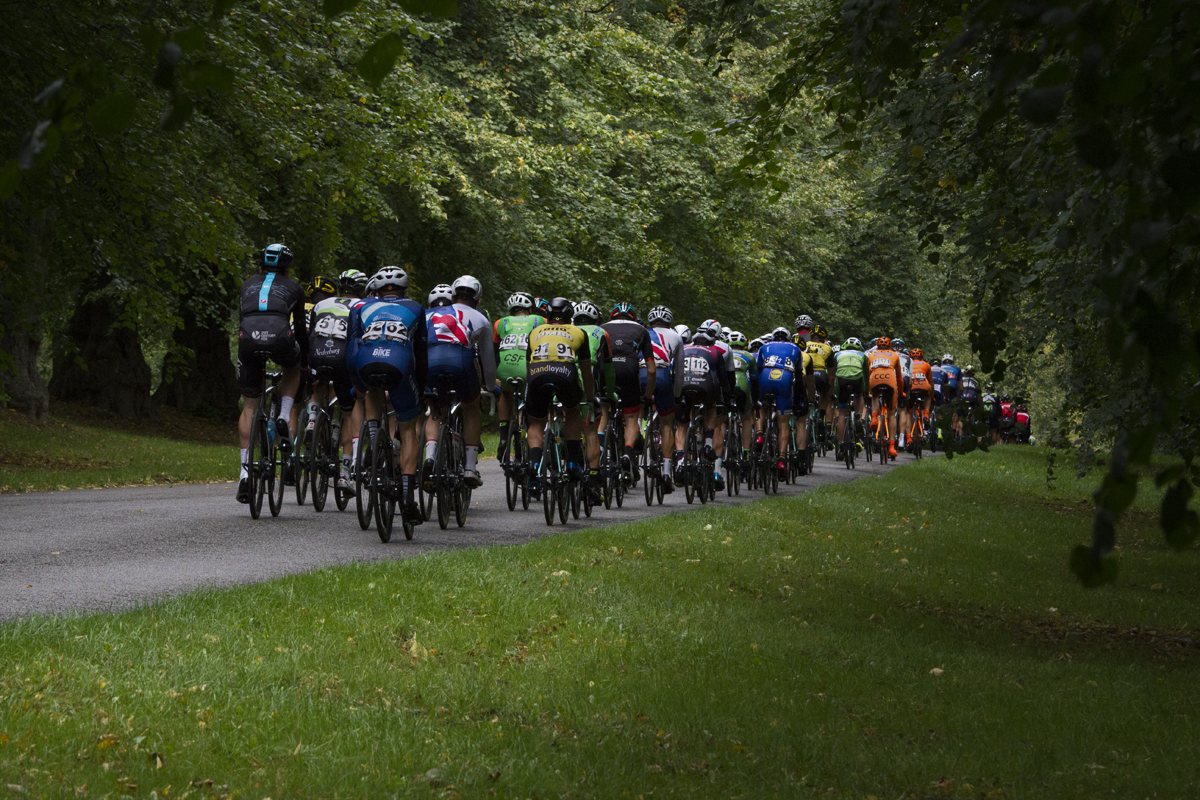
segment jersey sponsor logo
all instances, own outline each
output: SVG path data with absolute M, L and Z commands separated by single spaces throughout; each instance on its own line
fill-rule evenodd
M 335 341 L 327 341 L 313 350 L 313 357 L 330 357 L 339 355 L 343 352 L 343 348 Z
M 783 369 L 772 369 L 769 374 L 769 380 L 778 380 L 782 379 L 783 375 Z
M 375 347 L 372 352 L 372 357 L 383 358 L 388 358 L 391 354 L 391 347 Z
M 373 342 L 383 340 L 394 342 L 403 345 L 409 342 L 409 331 L 406 325 L 398 320 L 378 320 L 371 323 L 364 332 L 362 339 L 363 343 Z

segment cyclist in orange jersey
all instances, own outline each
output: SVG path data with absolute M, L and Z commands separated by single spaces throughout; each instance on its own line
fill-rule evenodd
M 897 457 L 894 438 L 898 429 L 898 405 L 903 393 L 900 356 L 892 349 L 891 337 L 879 337 L 876 343 L 876 350 L 867 356 L 870 370 L 869 383 L 872 400 L 873 422 L 886 400 L 890 407 L 887 423 L 889 429 L 888 450 L 889 456 L 893 459 Z
M 910 395 L 910 410 L 914 413 L 919 413 L 928 425 L 933 400 L 934 388 L 931 364 L 925 361 L 923 351 L 919 348 L 913 348 L 909 354 L 912 359 L 912 383 Z

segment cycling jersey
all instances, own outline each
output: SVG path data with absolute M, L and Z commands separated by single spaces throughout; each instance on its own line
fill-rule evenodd
M 944 396 L 945 374 L 940 364 L 935 362 L 930 367 L 930 371 L 935 400 L 935 404 L 940 405 L 945 402 Z
M 725 354 L 712 345 L 684 345 L 681 369 L 675 375 L 674 382 L 675 394 L 680 398 L 681 416 L 685 420 L 693 404 L 702 403 L 710 407 L 720 403 L 724 394 L 731 389 L 731 377 L 725 367 Z
M 943 378 L 943 394 L 946 401 L 950 401 L 957 397 L 962 373 L 960 368 L 952 364 L 942 366 Z
M 642 392 L 639 371 L 639 360 L 653 358 L 651 337 L 647 329 L 634 320 L 611 320 L 601 326 L 608 335 L 610 359 L 605 367 L 606 381 L 610 391 L 615 393 L 626 414 L 636 414 L 640 412 Z
M 934 388 L 931 365 L 924 361 L 912 360 L 912 379 L 911 388 L 914 399 L 919 396 L 923 399 L 932 395 Z
M 281 273 L 270 272 L 253 275 L 243 283 L 239 293 L 238 382 L 245 397 L 251 398 L 260 397 L 265 379 L 265 362 L 268 357 L 284 368 L 306 363 L 308 352 L 308 330 L 304 310 L 304 290 L 298 282 Z
M 995 394 L 989 393 L 982 394 L 981 404 L 984 414 L 987 419 L 989 428 L 994 429 L 998 428 L 1000 419 L 1000 406 L 999 401 Z
M 515 378 L 524 381 L 526 377 L 527 363 L 526 355 L 529 335 L 533 329 L 547 322 L 542 316 L 531 314 L 504 317 L 495 322 L 493 340 L 498 364 L 497 373 L 502 383 L 511 378 Z
M 813 362 L 813 367 L 814 371 L 827 371 L 827 366 L 829 359 L 833 356 L 832 346 L 826 343 L 809 341 L 807 345 L 807 350 Z
M 970 406 L 977 406 L 980 402 L 980 388 L 976 378 L 969 376 L 962 376 L 960 379 L 960 385 L 959 387 L 962 398 L 967 401 Z
M 313 306 L 309 315 L 309 337 L 310 347 L 308 362 L 314 379 L 332 382 L 340 406 L 345 412 L 353 408 L 352 384 L 346 359 L 349 337 L 349 325 L 351 308 L 360 301 L 353 298 L 329 298 Z
M 548 416 L 551 403 L 555 398 L 566 408 L 577 408 L 583 395 L 583 387 L 580 379 L 581 371 L 591 367 L 591 337 L 578 327 L 568 324 L 542 324 L 529 333 L 527 349 L 528 371 L 526 410 L 530 417 L 543 420 Z
M 398 421 L 408 421 L 419 415 L 428 364 L 428 343 L 424 310 L 415 301 L 404 298 L 370 298 L 353 304 L 350 314 L 350 327 L 347 359 L 356 388 L 361 391 L 377 388 L 388 390 Z
M 750 410 L 749 401 L 757 401 L 759 392 L 759 377 L 756 355 L 740 350 L 733 350 L 734 372 L 733 404 L 738 413 L 745 414 Z
M 782 413 L 790 413 L 796 401 L 803 401 L 806 397 L 806 388 L 804 377 L 806 368 L 811 372 L 811 357 L 798 345 L 791 342 L 772 341 L 763 345 L 755 356 L 759 375 L 759 395 L 774 394 L 776 407 Z
M 898 400 L 902 392 L 902 378 L 899 354 L 891 350 L 877 350 L 868 356 L 870 372 L 869 381 L 872 394 L 890 387 Z
M 834 396 L 840 408 L 846 408 L 853 393 L 864 397 L 868 390 L 869 363 L 866 354 L 855 350 L 841 350 L 833 355 L 831 370 L 834 374 Z
M 655 407 L 661 418 L 674 413 L 675 406 L 674 382 L 673 377 L 682 366 L 683 348 L 682 337 L 672 328 L 660 326 L 649 330 L 653 355 L 656 367 L 656 379 L 654 397 Z M 643 360 L 639 367 L 640 385 L 644 391 L 648 382 L 646 366 Z

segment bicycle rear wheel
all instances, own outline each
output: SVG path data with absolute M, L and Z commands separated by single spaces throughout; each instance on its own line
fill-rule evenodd
M 342 426 L 349 424 L 348 414 L 344 416 L 336 431 L 330 426 L 331 455 L 330 478 L 333 482 L 335 503 L 338 510 L 342 512 L 346 509 L 353 494 L 352 490 L 348 489 L 344 490 L 337 486 L 343 455 L 341 437 Z
M 277 517 L 282 509 L 285 485 L 282 474 L 282 468 L 290 457 L 281 453 L 279 437 L 276 435 L 270 438 L 270 458 L 268 496 L 269 509 L 273 517 Z M 275 424 L 271 419 L 265 423 L 269 425 Z
M 312 476 L 310 452 L 312 449 L 305 440 L 312 441 L 307 434 L 308 411 L 305 407 L 298 416 L 296 434 L 293 441 L 292 452 L 290 456 L 295 483 L 295 492 L 297 504 L 301 506 L 305 505 Z
M 372 503 L 373 496 L 370 490 L 370 463 L 369 458 L 371 446 L 368 426 L 365 419 L 360 429 L 359 446 L 354 465 L 355 498 L 357 519 L 362 530 L 367 530 L 370 526 L 374 510 Z
M 648 439 L 639 460 L 642 462 L 643 483 L 643 488 L 647 506 L 652 505 L 654 500 L 654 483 L 652 449 L 651 443 Z
M 258 519 L 261 514 L 263 498 L 266 487 L 264 470 L 261 462 L 265 454 L 269 452 L 269 445 L 265 429 L 263 426 L 264 418 L 262 414 L 256 413 L 252 419 L 252 427 L 247 464 L 247 469 L 250 493 L 249 498 L 250 514 L 253 519 Z
M 551 469 L 544 469 L 541 481 L 541 487 L 544 516 L 547 525 L 551 527 L 554 523 L 555 513 L 555 507 L 557 496 L 557 478 Z
M 560 523 L 565 524 L 571 512 L 570 489 L 571 485 L 565 474 L 560 474 L 556 483 L 558 496 L 556 501 Z
M 307 472 L 311 477 L 312 502 L 315 511 L 320 512 L 325 508 L 331 478 L 330 467 L 336 472 L 338 464 L 337 456 L 333 452 L 332 438 L 329 418 L 323 409 L 318 411 L 313 430 L 312 445 L 309 449 L 307 460 Z
M 455 521 L 458 527 L 464 527 L 466 520 L 466 513 L 469 506 L 471 489 L 464 481 L 460 479 L 453 493 Z
M 372 447 L 370 490 L 372 495 L 377 532 L 381 541 L 387 543 L 391 537 L 396 504 L 394 496 L 394 468 L 392 462 L 392 449 L 389 441 L 391 436 L 382 427 L 375 443 Z

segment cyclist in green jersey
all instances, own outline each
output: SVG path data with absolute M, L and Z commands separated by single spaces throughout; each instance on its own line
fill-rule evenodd
M 729 343 L 733 350 L 735 387 L 731 407 L 735 412 L 740 414 L 742 422 L 741 431 L 741 444 L 744 462 L 749 464 L 750 448 L 754 433 L 753 413 L 758 400 L 758 370 L 756 357 L 747 350 L 747 337 L 741 331 L 733 331 L 729 336 Z
M 839 351 L 833 354 L 830 371 L 833 375 L 834 385 L 832 398 L 836 405 L 837 413 L 837 458 L 843 457 L 841 451 L 845 421 L 848 414 L 849 398 L 854 397 L 854 411 L 861 416 L 864 412 L 864 398 L 868 395 L 869 365 L 861 342 L 856 338 L 852 337 L 844 343 Z
M 524 386 L 527 376 L 527 352 L 528 337 L 534 328 L 545 323 L 545 318 L 532 313 L 534 309 L 534 298 L 527 292 L 516 292 L 509 297 L 507 305 L 510 315 L 500 319 L 495 323 L 493 341 L 497 364 L 497 385 L 501 391 L 498 406 L 500 420 L 500 441 L 497 456 L 503 460 L 509 441 L 509 422 L 514 403 L 513 390 L 507 385 L 508 379 L 518 379 Z
M 590 348 L 594 385 L 598 394 L 604 395 L 605 373 L 604 366 L 609 354 L 608 338 L 605 330 L 599 326 L 600 311 L 592 301 L 584 300 L 576 304 L 572 323 L 587 335 Z M 602 502 L 599 468 L 601 453 L 599 433 L 607 423 L 607 411 L 602 403 L 598 403 L 583 414 L 583 427 L 588 467 L 588 489 L 592 496 L 593 503 Z M 584 378 L 580 375 L 581 384 Z

